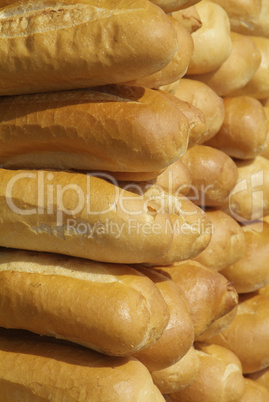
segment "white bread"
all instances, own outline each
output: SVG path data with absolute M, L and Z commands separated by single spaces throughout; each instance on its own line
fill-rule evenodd
M 240 300 L 236 317 L 230 325 L 225 330 L 209 339 L 206 341 L 226 347 L 235 353 L 241 361 L 243 369 L 243 374 L 252 373 L 268 367 L 269 363 L 269 345 L 268 341 L 269 331 L 269 318 L 268 314 L 269 304 L 269 299 L 268 295 L 264 294 L 249 293 L 243 297 L 240 296 Z
M 236 306 L 228 313 L 216 320 L 208 327 L 206 331 L 197 338 L 197 341 L 207 342 L 207 339 L 212 338 L 212 337 L 226 329 L 232 322 L 235 318 L 237 313 L 238 306 Z
M 194 46 L 192 37 L 188 30 L 174 18 L 170 17 L 171 22 L 172 22 L 177 33 L 178 47 L 177 51 L 174 56 L 170 63 L 167 64 L 163 69 L 148 76 L 132 81 L 127 82 L 126 85 L 139 86 L 151 88 L 157 88 L 163 85 L 167 85 L 172 83 L 178 80 L 185 75 L 190 62 L 190 60 L 194 50 Z
M 269 38 L 267 38 L 252 36 L 251 39 L 255 44 L 261 54 L 261 62 L 259 67 L 249 82 L 243 87 L 237 90 L 231 92 L 229 96 L 236 96 L 245 95 L 254 97 L 258 99 L 266 99 L 269 95 Z
M 229 280 L 233 283 L 238 293 L 246 293 L 253 292 L 269 284 L 268 260 L 269 254 L 269 223 L 263 222 L 251 224 L 242 227 L 245 236 L 246 246 L 245 252 L 242 258 L 238 261 L 222 270 L 221 273 Z
M 165 400 L 153 383 L 149 372 L 142 364 L 132 357 L 108 357 L 75 345 L 61 343 L 53 341 L 49 338 L 34 336 L 24 332 L 0 329 L 0 399 L 6 402 L 23 401 L 32 402 L 47 401 L 56 402 L 60 401 L 71 402 L 75 401 L 86 402 L 109 402 L 113 401 L 122 402 L 128 401 L 133 402 L 160 402 Z
M 269 214 L 269 160 L 261 156 L 258 156 L 254 159 L 242 161 L 238 160 L 236 162 L 238 173 L 238 179 L 236 185 L 231 192 L 228 198 L 223 205 L 223 209 L 236 220 L 242 222 L 258 220 L 264 216 Z
M 192 180 L 192 186 L 191 190 L 188 194 L 188 198 L 194 203 L 203 207 L 206 206 L 219 206 L 223 204 L 236 184 L 237 183 L 238 175 L 237 167 L 233 160 L 225 153 L 212 147 L 201 145 L 196 145 L 186 151 L 181 160 L 187 167 L 191 174 Z
M 247 377 L 262 385 L 263 386 L 269 391 L 269 367 L 268 367 L 264 369 L 247 375 Z
M 224 9 L 218 5 L 206 0 L 204 0 L 199 2 L 196 6 L 197 11 L 202 21 L 202 27 L 192 34 L 194 45 L 194 53 L 191 59 L 187 74 L 202 74 L 207 73 L 216 69 L 227 59 L 231 52 L 232 48 L 232 44 L 230 36 L 230 25 L 228 16 Z
M 219 273 L 210 269 L 195 261 L 187 260 L 165 267 L 154 267 L 154 269 L 170 278 L 180 286 L 190 307 L 191 318 L 194 324 L 195 340 L 216 320 L 231 311 L 237 305 L 238 299 L 237 293 L 231 283 Z
M 1 43 L 0 55 L 1 65 L 0 95 L 8 95 L 44 92 L 80 88 L 124 82 L 142 77 L 153 73 L 161 69 L 171 61 L 177 49 L 177 41 L 176 32 L 171 22 L 164 12 L 148 1 L 144 0 L 133 1 L 119 0 L 63 0 L 59 3 L 55 0 L 37 0 L 33 4 L 30 0 L 16 3 L 0 10 Z
M 179 199 L 160 190 L 148 192 L 143 197 L 122 189 L 98 177 L 72 173 L 51 171 L 16 171 L 0 170 L 0 246 L 58 253 L 105 262 L 122 263 L 134 263 L 169 264 L 175 261 L 196 256 L 208 245 L 211 235 L 208 219 L 204 212 L 183 196 Z
M 165 276 L 151 269 L 143 267 L 135 267 L 137 271 L 148 277 L 153 282 L 160 292 L 169 310 L 169 321 L 164 331 L 159 340 L 148 347 L 132 355 L 142 362 L 148 369 L 151 372 L 158 370 L 162 370 L 182 359 L 188 352 L 194 341 L 194 334 L 193 323 L 191 319 L 189 307 L 182 291 L 179 286 Z
M 245 391 L 241 400 L 241 402 L 268 402 L 269 398 L 269 392 L 265 387 L 258 383 L 248 378 L 245 378 L 245 383 L 246 387 Z
M 190 33 L 192 33 L 196 31 L 200 28 L 201 28 L 202 24 L 200 17 L 195 6 L 192 6 L 185 9 L 178 11 L 172 13 L 172 17 L 182 24 Z
M 219 131 L 207 144 L 207 145 L 218 148 L 230 156 L 235 158 L 244 159 L 251 159 L 262 153 L 266 145 L 265 143 L 268 132 L 267 120 L 265 115 L 264 108 L 259 101 L 252 97 L 246 96 L 233 97 L 224 98 L 225 117 L 222 125 Z
M 219 97 L 210 87 L 203 83 L 196 80 L 193 80 L 184 78 L 180 80 L 175 96 L 182 100 L 186 101 L 202 111 L 204 114 L 206 122 L 206 130 L 198 143 L 202 143 L 213 137 L 219 130 L 223 122 L 224 118 L 224 108 L 222 98 Z
M 128 172 L 152 172 L 162 170 L 176 160 L 185 152 L 188 142 L 188 122 L 171 98 L 164 95 L 160 92 L 142 88 L 134 88 L 122 86 L 111 86 L 102 88 L 71 91 L 65 91 L 52 93 L 0 98 L 0 165 L 7 168 L 32 169 L 63 169 L 123 171 Z M 10 133 L 7 138 L 6 131 Z
M 210 242 L 207 248 L 194 259 L 204 265 L 212 269 L 219 271 L 235 263 L 243 257 L 246 248 L 244 232 L 238 223 L 228 215 L 219 210 L 210 211 L 210 210 L 205 213 L 210 220 L 212 225 L 212 234 Z M 229 278 L 232 282 L 234 281 Z
M 151 0 L 153 3 L 157 5 L 161 8 L 167 13 L 170 13 L 177 10 L 192 6 L 201 0 Z
M 162 370 L 155 371 L 151 373 L 153 380 L 155 384 L 163 394 L 169 394 L 184 389 L 192 384 L 194 380 L 198 375 L 200 367 L 200 361 L 195 349 L 192 346 L 182 359 L 177 362 L 169 367 Z
M 120 189 L 114 185 L 98 177 L 65 172 L 47 171 L 12 171 L 1 169 L 0 174 L 0 246 L 50 252 L 63 254 L 100 261 L 118 263 L 137 263 L 148 262 L 164 255 L 172 245 L 173 233 L 167 230 L 171 217 L 162 209 L 162 205 L 129 192 Z
M 24 329 L 43 335 L 52 336 L 56 338 L 69 340 L 108 355 L 119 356 L 125 356 L 136 352 L 157 341 L 167 325 L 169 318 L 169 310 L 157 287 L 148 278 L 126 265 L 112 264 L 106 264 L 58 255 L 0 249 L 0 272 L 1 284 L 0 295 L 1 301 L 0 326 L 5 328 Z
M 198 375 L 190 386 L 178 392 L 169 395 L 172 401 L 172 402 L 183 401 L 191 401 L 196 402 L 200 401 L 213 402 L 239 402 L 245 390 L 245 385 L 244 378 L 242 374 L 242 368 L 239 360 L 233 353 L 226 349 L 216 345 L 199 344 L 195 346 L 199 349 L 196 352 L 200 360 L 200 370 Z
M 239 89 L 247 84 L 260 66 L 261 58 L 260 52 L 251 38 L 232 32 L 230 34 L 232 42 L 232 51 L 228 58 L 215 70 L 206 74 L 196 75 L 195 78 L 210 86 L 219 96 L 228 96 L 231 92 Z
M 228 13 L 232 31 L 241 33 L 245 35 L 251 35 L 269 37 L 269 5 L 267 0 L 211 0 L 223 7 L 226 11 Z

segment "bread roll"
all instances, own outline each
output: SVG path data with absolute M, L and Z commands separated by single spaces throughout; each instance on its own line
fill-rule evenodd
M 230 96 L 236 96 L 245 95 L 254 97 L 258 99 L 263 99 L 269 97 L 269 38 L 265 38 L 253 36 L 251 38 L 254 42 L 261 54 L 261 61 L 260 65 L 258 69 L 249 82 L 242 88 L 237 90 L 230 93 Z
M 196 145 L 188 150 L 182 157 L 181 160 L 190 171 L 192 179 L 192 188 L 188 195 L 188 196 L 194 203 L 204 207 L 205 206 L 218 206 L 222 205 L 236 184 L 238 176 L 237 167 L 233 160 L 227 155 L 225 153 L 214 148 L 202 145 Z
M 235 317 L 237 313 L 238 305 L 231 310 L 231 311 L 220 318 L 214 321 L 203 334 L 197 338 L 197 341 L 207 341 L 207 339 L 211 338 L 225 329 L 231 324 Z
M 181 289 L 171 280 L 155 271 L 148 268 L 138 267 L 137 270 L 154 282 L 164 299 L 169 309 L 169 321 L 163 333 L 157 342 L 142 350 L 134 354 L 134 357 L 141 361 L 146 366 L 150 372 L 163 369 L 174 364 L 186 354 L 192 345 L 194 340 L 194 334 L 193 323 L 191 319 L 189 307 Z
M 162 370 L 156 371 L 151 373 L 154 383 L 163 394 L 168 394 L 182 390 L 190 386 L 198 375 L 200 367 L 200 361 L 195 349 L 191 347 L 184 357 L 177 362 L 173 365 Z
M 243 231 L 239 224 L 233 219 L 222 211 L 218 210 L 213 211 L 207 211 L 206 214 L 210 220 L 212 225 L 212 234 L 210 242 L 207 248 L 194 259 L 204 265 L 212 269 L 219 271 L 235 263 L 243 257 L 246 248 L 245 241 L 245 236 Z
M 222 99 L 209 87 L 201 82 L 184 78 L 180 80 L 178 88 L 175 94 L 175 96 L 191 104 L 202 111 L 204 114 L 206 122 L 206 130 L 199 143 L 205 142 L 214 136 L 219 130 L 223 122 L 224 118 L 224 108 Z
M 265 157 L 265 158 L 269 159 L 269 106 L 265 106 L 264 109 L 265 114 L 267 119 L 267 131 L 268 131 L 265 142 L 265 146 L 264 150 L 261 154 L 261 156 Z
M 264 109 L 260 102 L 253 98 L 248 96 L 239 96 L 232 98 L 224 98 L 225 116 L 224 121 L 220 130 L 207 144 L 207 145 L 218 148 L 230 156 L 241 159 L 251 159 L 262 153 L 265 148 L 265 142 L 268 131 L 266 116 L 264 112 Z
M 167 276 L 179 285 L 183 291 L 190 308 L 191 317 L 194 324 L 195 340 L 216 320 L 231 311 L 237 304 L 238 299 L 237 294 L 232 284 L 225 279 L 221 274 L 205 267 L 197 262 L 191 260 L 187 260 L 167 267 L 154 267 L 157 271 Z
M 200 17 L 195 6 L 192 6 L 185 9 L 178 11 L 172 13 L 172 17 L 178 21 L 181 24 L 191 33 L 192 33 L 196 31 L 200 28 L 201 28 L 202 24 Z
M 184 196 L 181 200 L 158 189 L 156 196 L 153 192 L 142 197 L 118 187 L 98 177 L 64 172 L 40 171 L 16 171 L 0 170 L 0 246 L 58 253 L 100 261 L 118 263 L 148 263 L 155 264 L 157 261 L 166 264 L 186 258 L 194 257 L 208 245 L 211 235 L 207 215 Z
M 249 374 L 247 377 L 253 380 L 257 383 L 258 383 L 264 387 L 268 390 L 269 390 L 269 367 L 265 368 L 265 369 Z
M 133 88 L 122 86 L 112 86 L 91 90 L 65 91 L 54 93 L 1 98 L 0 103 L 0 164 L 4 167 L 11 168 L 100 170 L 134 172 L 152 172 L 162 170 L 176 160 L 185 152 L 188 142 L 188 123 L 185 117 L 171 99 L 156 91 L 142 88 Z
M 178 80 L 170 84 L 166 85 L 160 86 L 159 89 L 172 95 L 175 95 L 176 91 L 178 87 L 179 83 L 180 80 Z
M 260 370 L 269 366 L 269 345 L 268 341 L 269 331 L 269 318 L 268 314 L 269 304 L 269 299 L 268 295 L 255 295 L 250 294 L 239 303 L 237 315 L 234 320 L 225 330 L 208 340 L 213 343 L 226 347 L 235 353 L 241 361 L 244 373 L 251 373 Z
M 268 402 L 269 398 L 269 391 L 264 387 L 258 383 L 248 378 L 245 378 L 245 383 L 246 387 L 245 391 L 241 400 L 241 402 Z
M 2 9 L 0 13 L 2 38 L 0 55 L 1 65 L 0 95 L 8 95 L 43 92 L 80 88 L 124 82 L 142 77 L 153 73 L 161 69 L 171 61 L 177 49 L 177 41 L 176 32 L 172 23 L 162 11 L 147 0 L 139 0 L 134 3 L 129 1 L 103 0 L 63 0 L 60 4 L 55 0 L 38 1 L 33 3 L 29 0 L 11 5 Z
M 159 339 L 169 321 L 169 310 L 157 287 L 146 277 L 128 266 L 112 264 L 104 264 L 90 261 L 51 254 L 47 254 L 1 249 L 0 254 L 0 266 L 1 286 L 0 293 L 1 303 L 0 326 L 6 328 L 25 329 L 43 335 L 47 335 L 72 341 L 108 355 L 125 356 L 145 348 Z
M 189 148 L 200 142 L 204 137 L 206 130 L 206 123 L 204 113 L 199 109 L 195 107 L 189 103 L 182 100 L 175 96 L 171 97 L 168 93 L 163 93 L 173 101 L 180 111 L 184 114 L 188 121 L 189 125 L 189 139 L 188 146 Z
M 157 88 L 160 86 L 170 84 L 174 82 L 184 76 L 186 72 L 189 65 L 192 54 L 193 54 L 194 48 L 193 40 L 188 30 L 175 19 L 170 17 L 170 21 L 171 20 L 177 33 L 178 45 L 178 49 L 170 63 L 167 64 L 163 69 L 148 76 L 132 81 L 127 82 L 127 85 L 147 87 L 150 88 Z
M 161 8 L 167 13 L 168 13 L 184 8 L 189 7 L 195 4 L 201 0 L 151 0 L 153 3 L 157 5 Z
M 268 260 L 269 254 L 269 223 L 264 222 L 259 224 L 251 224 L 243 227 L 243 229 L 246 241 L 246 247 L 244 255 L 240 260 L 222 270 L 221 273 L 229 280 L 233 283 L 238 293 L 246 293 L 253 292 L 269 284 Z
M 210 241 L 212 228 L 209 220 L 203 211 L 203 210 L 197 207 L 185 197 L 181 195 L 177 197 L 165 192 L 158 186 L 151 186 L 145 193 L 143 198 L 154 201 L 155 200 L 158 204 L 163 205 L 162 209 L 166 211 L 170 211 L 170 224 L 167 220 L 165 227 L 165 234 L 168 232 L 173 235 L 172 243 L 167 253 L 160 257 L 156 257 L 149 262 L 148 265 L 169 265 L 175 262 L 184 260 L 195 257 L 207 247 Z
M 241 222 L 258 220 L 264 216 L 269 214 L 269 160 L 258 155 L 255 159 L 244 161 L 237 160 L 236 163 L 238 170 L 238 177 L 237 184 L 231 192 L 223 207 L 226 213 L 230 214 L 235 219 Z
M 248 35 L 262 36 L 269 37 L 269 6 L 267 0 L 211 0 L 217 3 L 225 9 L 229 16 L 232 31 L 238 32 L 243 34 Z
M 239 402 L 245 390 L 245 384 L 242 372 L 242 368 L 239 359 L 227 349 L 214 345 L 207 345 L 200 344 L 196 353 L 199 357 L 200 361 L 200 370 L 198 375 L 190 386 L 178 392 L 169 395 L 173 402 L 182 401 L 195 401 L 218 402 Z
M 13 401 L 17 400 L 33 402 L 49 400 L 53 402 L 62 401 L 68 402 L 79 401 L 103 402 L 118 401 L 142 402 L 146 400 L 152 402 L 165 401 L 154 384 L 148 371 L 142 364 L 132 357 L 108 357 L 75 345 L 54 342 L 49 338 L 35 336 L 21 332 L 1 329 L 0 334 L 0 396 L 3 401 Z
M 197 11 L 202 21 L 202 27 L 197 31 L 192 34 L 194 45 L 194 53 L 191 59 L 187 74 L 202 74 L 207 73 L 216 69 L 229 57 L 232 49 L 232 44 L 230 36 L 230 25 L 228 16 L 224 9 L 217 5 L 209 1 L 204 0 L 199 2 L 196 6 Z
M 195 78 L 203 82 L 209 86 L 220 96 L 228 96 L 231 92 L 239 89 L 247 84 L 259 67 L 261 60 L 261 56 L 260 52 L 251 38 L 232 32 L 231 31 L 232 51 L 228 58 L 215 70 L 206 74 L 198 75 Z
M 155 178 L 150 180 L 137 182 L 129 181 L 118 182 L 119 186 L 129 191 L 132 191 L 136 193 L 141 195 L 154 186 L 156 186 L 165 191 L 176 196 L 185 195 L 189 192 L 191 185 L 191 175 L 189 171 L 179 158 L 178 160 L 169 166 L 160 174 Z

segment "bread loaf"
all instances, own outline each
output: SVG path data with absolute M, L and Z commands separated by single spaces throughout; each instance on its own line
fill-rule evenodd
M 198 143 L 202 143 L 213 137 L 219 130 L 223 122 L 224 118 L 224 108 L 222 99 L 209 87 L 203 83 L 198 81 L 184 78 L 180 80 L 179 85 L 175 94 L 176 97 L 189 103 L 201 110 L 204 114 L 206 122 L 206 130 Z
M 193 323 L 190 316 L 189 306 L 181 289 L 171 280 L 157 272 L 147 268 L 140 267 L 135 270 L 137 270 L 154 282 L 164 299 L 169 309 L 169 321 L 163 333 L 157 342 L 133 355 L 136 358 L 142 362 L 147 367 L 150 372 L 163 369 L 174 364 L 185 356 L 194 342 L 194 334 Z
M 228 16 L 224 9 L 217 5 L 209 1 L 204 0 L 195 5 L 202 22 L 202 27 L 192 34 L 194 45 L 194 52 L 188 69 L 187 74 L 203 74 L 214 70 L 220 66 L 228 57 L 232 49 L 232 44 L 230 36 L 230 25 Z
M 238 261 L 222 270 L 221 273 L 229 280 L 233 283 L 238 293 L 246 293 L 253 292 L 269 284 L 268 260 L 269 254 L 269 223 L 265 222 L 258 224 L 251 224 L 243 227 L 243 231 L 245 236 L 246 245 L 245 252 L 242 258 Z
M 184 76 L 187 70 L 191 57 L 193 53 L 194 47 L 192 38 L 188 30 L 176 20 L 170 16 L 170 19 L 174 26 L 177 33 L 178 47 L 177 51 L 174 56 L 170 63 L 167 64 L 163 69 L 148 76 L 132 81 L 127 82 L 127 85 L 147 87 L 150 88 L 157 88 L 160 86 L 170 84 L 174 82 Z
M 118 187 L 98 177 L 65 172 L 47 171 L 12 171 L 1 169 L 0 174 L 0 246 L 57 253 L 100 261 L 118 263 L 138 263 L 149 262 L 167 253 L 172 244 L 173 234 L 170 228 L 170 215 L 165 213 L 165 206 L 148 199 L 143 198 L 130 192 L 126 192 Z
M 132 357 L 108 357 L 75 345 L 52 342 L 49 338 L 35 336 L 16 331 L 0 329 L 0 394 L 1 400 L 8 402 L 17 400 L 33 402 L 45 400 L 54 402 L 61 401 L 69 402 L 78 401 L 104 402 L 117 401 L 122 402 L 127 400 L 131 402 L 160 402 L 165 400 L 154 385 L 148 371 L 142 364 Z
M 181 158 L 182 162 L 186 165 L 191 174 L 192 180 L 192 188 L 188 195 L 188 196 L 194 203 L 203 207 L 206 206 L 219 206 L 223 204 L 236 184 L 238 176 L 237 167 L 233 160 L 227 155 L 225 153 L 214 148 L 202 145 L 196 145 L 188 150 Z
M 261 36 L 269 37 L 269 9 L 267 0 L 211 0 L 217 3 L 225 9 L 229 16 L 232 31 L 241 33 L 246 35 L 250 35 Z
M 269 38 L 265 38 L 261 37 L 251 36 L 251 38 L 254 42 L 261 54 L 261 61 L 260 65 L 258 69 L 249 82 L 242 88 L 237 90 L 230 93 L 230 96 L 238 96 L 245 95 L 254 97 L 258 99 L 266 99 L 269 95 Z
M 264 387 L 258 383 L 248 378 L 245 378 L 245 383 L 246 387 L 245 391 L 241 400 L 241 402 L 268 402 L 269 398 L 269 391 Z
M 10 168 L 101 170 L 131 172 L 152 172 L 162 170 L 181 156 L 185 152 L 188 142 L 188 121 L 172 100 L 159 92 L 141 88 L 133 88 L 122 86 L 112 86 L 89 90 L 65 91 L 54 93 L 1 98 L 0 103 L 0 166 Z
M 200 369 L 200 361 L 195 349 L 192 346 L 185 355 L 185 356 L 173 365 L 162 370 L 155 371 L 151 373 L 154 383 L 163 394 L 168 394 L 182 390 L 191 385 L 196 377 L 197 377 Z
M 191 318 L 194 324 L 195 340 L 216 320 L 231 311 L 237 305 L 238 299 L 237 294 L 232 284 L 225 279 L 221 274 L 205 267 L 197 262 L 191 260 L 187 260 L 175 264 L 171 266 L 163 267 L 155 267 L 154 269 L 170 278 L 180 286 L 190 307 Z
M 191 33 L 192 33 L 196 31 L 200 28 L 201 28 L 202 24 L 200 17 L 195 6 L 192 6 L 185 9 L 178 11 L 172 13 L 172 17 L 178 21 L 181 24 Z
M 148 1 L 144 0 L 133 1 L 101 0 L 64 0 L 59 3 L 55 0 L 34 1 L 18 2 L 0 10 L 1 22 L 1 49 L 0 54 L 1 66 L 0 95 L 8 95 L 44 92 L 80 88 L 124 82 L 142 77 L 153 73 L 161 69 L 171 61 L 177 49 L 177 41 L 176 32 L 171 22 L 164 12 Z
M 218 271 L 222 270 L 230 265 L 235 263 L 243 257 L 246 248 L 244 232 L 238 223 L 228 215 L 219 210 L 211 211 L 210 210 L 205 213 L 210 220 L 212 225 L 212 234 L 210 242 L 207 248 L 196 257 L 193 259 L 210 268 Z M 229 278 L 232 282 L 234 281 Z
M 195 78 L 210 86 L 219 96 L 228 96 L 231 92 L 239 89 L 247 84 L 253 76 L 259 67 L 261 60 L 261 56 L 260 52 L 251 38 L 232 32 L 230 34 L 232 42 L 232 51 L 228 58 L 220 65 L 218 69 L 208 73 L 200 75 L 196 75 Z
M 169 313 L 168 308 L 162 296 L 152 281 L 128 266 L 116 264 L 104 264 L 80 259 L 48 254 L 0 249 L 0 278 L 1 283 L 0 296 L 1 301 L 0 326 L 6 328 L 25 329 L 43 335 L 47 335 L 62 339 L 66 339 L 106 354 L 116 356 L 125 356 L 143 349 L 159 339 L 169 320 Z
M 223 209 L 235 219 L 241 222 L 252 221 L 260 219 L 265 215 L 269 215 L 269 160 L 261 156 L 258 156 L 254 159 L 243 161 L 237 160 L 236 163 L 238 171 L 238 179 L 236 185 L 231 192 L 228 198 L 223 205 Z
M 225 117 L 222 125 L 219 131 L 207 144 L 207 145 L 218 148 L 230 156 L 235 158 L 244 159 L 250 159 L 255 157 L 262 153 L 266 146 L 265 142 L 268 131 L 266 115 L 265 115 L 263 106 L 254 98 L 247 96 L 240 96 L 232 98 L 230 97 L 223 99 L 225 110 Z
M 195 401 L 218 402 L 239 402 L 245 391 L 245 384 L 242 372 L 242 368 L 239 359 L 227 349 L 214 345 L 206 345 L 200 344 L 196 353 L 198 354 L 200 361 L 200 370 L 198 375 L 190 386 L 178 392 L 169 395 L 173 402 L 182 401 Z
M 268 295 L 256 294 L 247 294 L 239 303 L 237 315 L 233 321 L 225 330 L 209 339 L 207 341 L 226 347 L 235 353 L 241 361 L 244 373 L 250 373 L 258 371 L 269 366 L 269 346 L 268 342 L 269 326 L 269 318 L 268 314 L 269 304 L 269 299 Z

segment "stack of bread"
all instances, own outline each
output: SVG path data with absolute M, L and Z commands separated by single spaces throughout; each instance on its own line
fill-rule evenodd
M 269 400 L 269 234 L 269 86 L 269 9 L 267 1 L 221 0 L 119 0 L 0 0 L 1 31 L 0 66 L 0 399 L 4 401 L 156 402 L 160 401 L 265 402 Z

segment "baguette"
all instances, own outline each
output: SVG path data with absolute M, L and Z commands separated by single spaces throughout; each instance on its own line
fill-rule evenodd
M 12 171 L 1 169 L 0 174 L 0 246 L 30 250 L 51 252 L 100 261 L 118 263 L 144 263 L 165 255 L 168 251 L 172 244 L 173 234 L 169 229 L 170 215 L 165 213 L 164 206 L 156 202 L 125 191 L 106 181 L 97 177 L 74 173 L 50 171 Z
M 208 339 L 207 342 L 211 342 L 227 348 L 234 352 L 238 357 L 242 364 L 244 374 L 252 373 L 268 367 L 269 363 L 269 346 L 268 342 L 269 330 L 269 318 L 268 314 L 269 304 L 269 297 L 265 294 L 260 294 L 250 293 L 244 297 L 240 297 L 240 301 L 238 307 L 238 311 L 236 316 L 232 323 L 222 332 Z
M 203 135 L 200 139 L 199 143 L 203 143 L 213 137 L 219 130 L 223 122 L 224 118 L 224 108 L 223 101 L 209 86 L 199 81 L 184 78 L 180 80 L 175 96 L 182 100 L 186 101 L 202 111 L 205 117 L 206 125 L 206 130 Z
M 254 158 L 263 152 L 266 146 L 265 142 L 268 131 L 266 115 L 265 114 L 264 109 L 260 102 L 254 98 L 246 96 L 233 97 L 224 98 L 225 116 L 222 126 L 219 131 L 206 145 L 208 145 L 219 149 L 232 157 L 240 159 L 249 159 Z
M 188 121 L 174 102 L 172 97 L 164 96 L 161 92 L 135 87 L 112 86 L 91 90 L 65 91 L 53 93 L 12 97 L 5 97 L 0 100 L 0 165 L 7 168 L 30 169 L 67 169 L 90 170 L 105 170 L 117 172 L 149 172 L 160 171 L 176 160 L 185 152 L 188 142 Z
M 228 16 L 224 9 L 217 5 L 209 1 L 204 0 L 199 2 L 196 6 L 197 11 L 202 21 L 202 27 L 192 34 L 194 45 L 194 52 L 190 62 L 187 74 L 191 75 L 196 74 L 202 74 L 207 73 L 216 69 L 229 57 L 232 49 L 232 44 L 230 36 L 230 24 Z
M 198 75 L 194 78 L 203 82 L 209 86 L 220 96 L 229 96 L 230 93 L 241 88 L 247 84 L 253 76 L 259 67 L 261 62 L 261 54 L 254 42 L 248 37 L 232 32 L 230 34 L 232 42 L 232 51 L 228 58 L 215 70 L 206 74 Z
M 210 220 L 212 225 L 212 233 L 211 240 L 207 248 L 194 259 L 204 265 L 212 269 L 219 271 L 224 269 L 230 265 L 235 263 L 243 257 L 246 248 L 244 231 L 237 222 L 224 212 L 219 210 L 207 211 L 206 214 Z M 234 281 L 229 278 L 232 282 Z
M 245 383 L 246 387 L 245 391 L 241 400 L 241 402 L 268 402 L 269 398 L 269 392 L 265 387 L 258 383 L 248 378 L 245 378 Z
M 214 148 L 203 145 L 196 145 L 188 150 L 182 157 L 181 160 L 190 171 L 192 179 L 192 188 L 188 195 L 188 196 L 194 203 L 203 207 L 206 206 L 215 206 L 215 207 L 223 205 L 230 193 L 236 185 L 238 177 L 237 167 L 234 161 L 227 155 L 223 152 Z
M 176 284 L 180 286 L 189 305 L 192 320 L 194 325 L 195 340 L 216 320 L 231 311 L 238 304 L 238 296 L 232 284 L 225 279 L 221 274 L 205 267 L 197 262 L 191 260 L 187 260 L 165 267 L 154 267 L 154 269 L 172 279 Z
M 156 286 L 146 277 L 128 266 L 113 264 L 106 264 L 52 254 L 48 254 L 0 249 L 0 278 L 1 283 L 0 296 L 1 301 L 0 322 L 0 327 L 28 330 L 38 334 L 52 336 L 56 338 L 69 340 L 108 355 L 123 356 L 137 352 L 155 342 L 159 339 L 168 323 L 169 317 L 168 307 Z
M 239 402 L 245 391 L 245 385 L 244 378 L 242 374 L 242 367 L 238 358 L 230 351 L 220 346 L 214 345 L 199 344 L 195 346 L 199 349 L 196 352 L 199 357 L 200 363 L 200 370 L 198 375 L 190 386 L 182 390 L 169 395 L 172 401 L 172 402 L 187 401 L 225 402 Z
M 169 310 L 169 321 L 163 333 L 157 342 L 133 355 L 136 358 L 146 366 L 150 372 L 158 370 L 162 370 L 172 365 L 184 357 L 192 346 L 194 339 L 194 332 L 192 320 L 191 321 L 189 306 L 180 287 L 171 280 L 157 272 L 148 268 L 140 267 L 136 268 L 138 271 L 149 278 L 159 290 L 165 301 Z
M 245 252 L 242 258 L 238 261 L 222 270 L 221 273 L 229 280 L 233 283 L 238 293 L 246 293 L 253 292 L 269 284 L 268 260 L 269 254 L 269 223 L 265 222 L 261 223 L 262 222 L 243 226 L 244 237 L 245 235 L 246 247 Z
M 182 359 L 177 362 L 169 367 L 162 370 L 155 371 L 151 373 L 153 380 L 155 384 L 163 394 L 168 394 L 182 390 L 186 388 L 192 384 L 194 380 L 198 375 L 200 368 L 200 361 L 196 351 L 193 346 L 192 346 Z
M 184 76 L 187 70 L 192 55 L 194 50 L 193 40 L 188 30 L 176 20 L 170 16 L 170 19 L 174 26 L 177 33 L 178 45 L 178 49 L 175 55 L 170 63 L 166 65 L 163 69 L 148 76 L 132 81 L 126 82 L 127 85 L 147 87 L 150 88 L 157 88 L 163 85 L 171 84 L 179 79 Z
M 47 401 L 56 402 L 60 401 L 71 402 L 77 401 L 82 402 L 109 402 L 113 401 L 122 402 L 128 401 L 133 402 L 160 402 L 164 400 L 157 388 L 153 383 L 149 372 L 142 364 L 132 357 L 108 357 L 75 345 L 61 343 L 53 341 L 49 338 L 35 336 L 21 332 L 1 329 L 0 334 L 0 399 L 6 402 L 23 401 L 32 402 Z
M 177 41 L 176 32 L 168 17 L 157 7 L 148 1 L 144 0 L 131 1 L 121 0 L 64 0 L 59 3 L 55 0 L 38 0 L 34 2 L 29 1 L 19 2 L 1 9 L 1 43 L 0 56 L 1 64 L 0 95 L 8 95 L 34 93 L 89 87 L 124 82 L 142 77 L 153 73 L 161 69 L 171 61 L 177 49 Z

